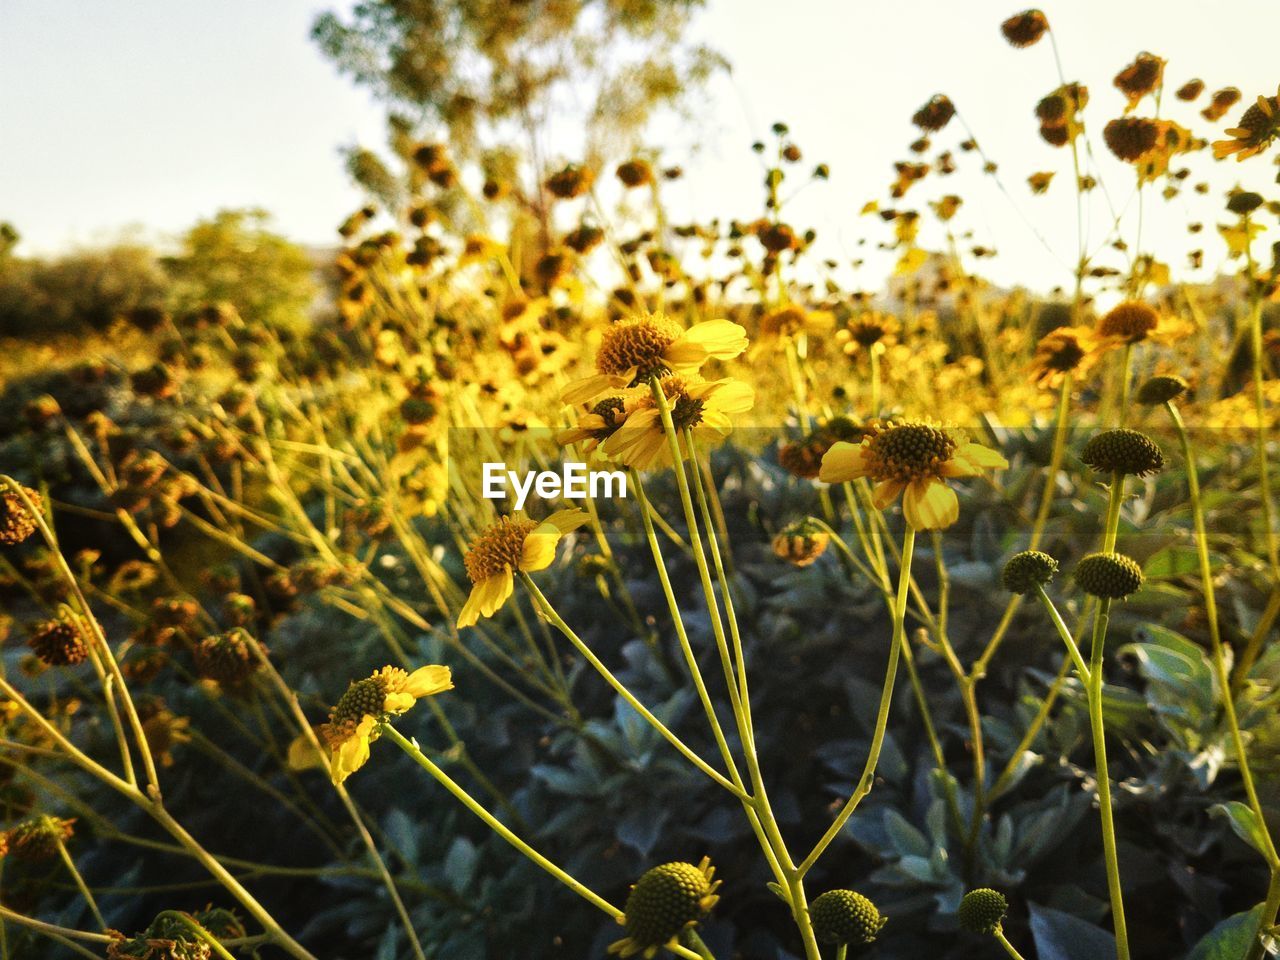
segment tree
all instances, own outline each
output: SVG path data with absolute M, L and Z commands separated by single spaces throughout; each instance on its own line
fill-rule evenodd
M 314 280 L 315 266 L 306 250 L 267 229 L 268 213 L 257 209 L 219 211 L 212 219 L 198 222 L 183 235 L 180 253 L 165 262 L 174 281 L 173 304 L 178 311 L 194 309 L 209 303 L 224 302 L 232 304 L 246 321 L 274 326 L 295 326 L 304 321 L 318 289 Z
M 479 161 L 487 176 L 532 178 L 533 187 L 520 194 L 517 183 L 507 182 L 528 209 L 542 209 L 542 186 L 550 166 L 545 139 L 556 118 L 559 132 L 581 131 L 577 159 L 596 167 L 612 153 L 634 150 L 647 122 L 658 107 L 683 107 L 689 94 L 725 62 L 707 47 L 682 42 L 687 25 L 704 0 L 361 0 L 345 19 L 334 11 L 318 17 L 312 36 L 339 68 L 388 103 L 394 148 L 404 157 L 420 138 L 445 138 L 458 159 Z M 359 149 L 348 158 L 352 173 L 384 202 L 391 187 L 386 167 Z M 513 147 L 523 155 L 524 164 L 513 161 Z

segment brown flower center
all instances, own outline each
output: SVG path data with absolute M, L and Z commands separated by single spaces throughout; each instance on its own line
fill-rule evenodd
M 951 458 L 957 446 L 955 439 L 943 429 L 923 423 L 906 423 L 887 427 L 877 432 L 866 444 L 869 472 L 875 480 L 894 480 L 905 482 L 939 477 L 942 464 Z
M 473 583 L 478 583 L 500 573 L 506 568 L 517 569 L 523 553 L 525 538 L 537 525 L 533 520 L 502 517 L 473 542 L 464 559 L 464 564 L 469 577 Z

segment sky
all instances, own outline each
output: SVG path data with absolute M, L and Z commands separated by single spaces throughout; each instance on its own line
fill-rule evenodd
M 335 226 L 360 200 L 342 167 L 341 146 L 384 144 L 382 112 L 370 96 L 339 75 L 307 37 L 314 16 L 350 0 L 215 0 L 0 0 L 0 218 L 18 226 L 27 254 L 51 253 L 131 235 L 158 243 L 223 207 L 261 206 L 272 212 L 276 229 L 305 244 L 332 244 Z M 867 200 L 880 200 L 915 133 L 908 118 L 932 94 L 944 91 L 1000 170 L 1004 190 L 975 170 L 912 190 L 910 206 L 953 189 L 967 199 L 956 226 L 1001 255 L 981 268 L 997 279 L 1043 289 L 1069 281 L 1076 241 L 1074 195 L 1070 188 L 1069 153 L 1041 143 L 1030 111 L 1058 82 L 1049 44 L 1014 51 L 999 37 L 999 21 L 1020 7 L 1005 0 L 791 0 L 710 0 L 693 33 L 721 51 L 734 67 L 711 83 L 695 124 L 659 121 L 652 140 L 665 145 L 664 162 L 681 163 L 688 175 L 665 191 L 675 221 L 712 217 L 751 219 L 760 214 L 762 168 L 748 146 L 783 119 L 806 156 L 797 174 L 825 161 L 832 178 L 801 191 L 785 213 L 799 228 L 816 228 L 823 256 L 868 259 L 860 279 L 873 289 L 893 259 L 873 248 L 890 233 L 876 218 L 858 215 Z M 1235 84 L 1250 99 L 1280 84 L 1274 53 L 1280 10 L 1274 0 L 1046 0 L 1041 5 L 1054 25 L 1068 79 L 1080 79 L 1092 89 L 1090 117 L 1099 126 L 1124 106 L 1110 78 L 1142 49 L 1165 56 L 1170 89 L 1195 75 L 1212 88 Z M 1221 202 L 1190 198 L 1169 205 L 1147 201 L 1143 231 L 1177 267 L 1190 247 L 1204 245 L 1207 271 L 1220 267 L 1222 248 L 1213 227 Z M 1218 196 L 1232 185 L 1266 187 L 1276 176 L 1270 155 L 1240 166 L 1196 158 Z M 1126 238 L 1135 238 L 1137 209 L 1131 177 L 1098 143 L 1099 166 Z M 1086 210 L 1091 247 L 1101 243 L 1112 218 L 1100 191 Z M 1040 170 L 1063 170 L 1044 196 L 1032 196 L 1025 177 Z M 956 122 L 934 140 L 938 148 L 955 145 L 965 130 Z M 1184 226 L 1189 219 L 1205 219 L 1207 235 L 1190 239 Z M 1199 120 L 1192 109 L 1175 103 L 1174 119 Z

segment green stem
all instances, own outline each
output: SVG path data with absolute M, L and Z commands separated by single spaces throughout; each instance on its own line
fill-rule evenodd
M 998 927 L 994 932 L 994 936 L 1008 954 L 1014 960 L 1024 960 L 1021 954 L 1010 943 L 1005 936 L 1002 929 Z
M 621 681 L 617 679 L 559 615 L 549 601 L 526 572 L 521 571 L 519 576 L 543 614 L 570 642 L 612 688 L 642 717 L 648 722 L 691 763 L 721 786 L 741 799 L 746 799 L 746 794 L 707 763 L 643 705 Z
M 869 754 L 856 789 L 826 832 L 797 868 L 801 876 L 807 872 L 841 831 L 861 801 L 872 789 L 875 772 L 885 737 L 900 651 L 905 643 L 905 621 L 908 589 L 914 547 L 915 531 L 908 525 L 905 530 L 901 554 L 902 558 L 894 612 L 893 637 Z
M 88 906 L 99 926 L 103 931 L 107 930 L 108 926 L 98 906 L 94 897 L 66 848 L 65 843 L 59 838 L 55 838 L 59 855 L 78 890 Z
M 1108 887 L 1112 910 L 1118 960 L 1129 960 L 1129 949 L 1112 808 L 1111 785 L 1108 769 L 1103 711 L 1103 662 L 1111 599 L 1101 598 L 1094 623 L 1088 691 L 1090 725 L 1094 746 L 1098 798 Z
M 407 739 L 388 723 L 382 723 L 379 728 L 380 733 L 388 738 L 416 763 L 425 770 L 460 802 L 499 836 L 536 865 L 598 909 L 617 920 L 623 920 L 625 914 L 530 846 L 495 817 L 421 751 L 416 742 Z

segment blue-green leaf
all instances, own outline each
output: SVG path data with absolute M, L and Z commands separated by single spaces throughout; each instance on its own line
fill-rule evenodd
M 1088 922 L 1058 910 L 1030 903 L 1030 925 L 1039 960 L 1095 960 L 1099 958 L 1115 956 L 1116 944 L 1112 934 Z
M 1259 904 L 1249 911 L 1236 914 L 1222 921 L 1199 941 L 1188 956 L 1187 960 L 1238 960 L 1246 955 L 1257 930 L 1263 904 Z

